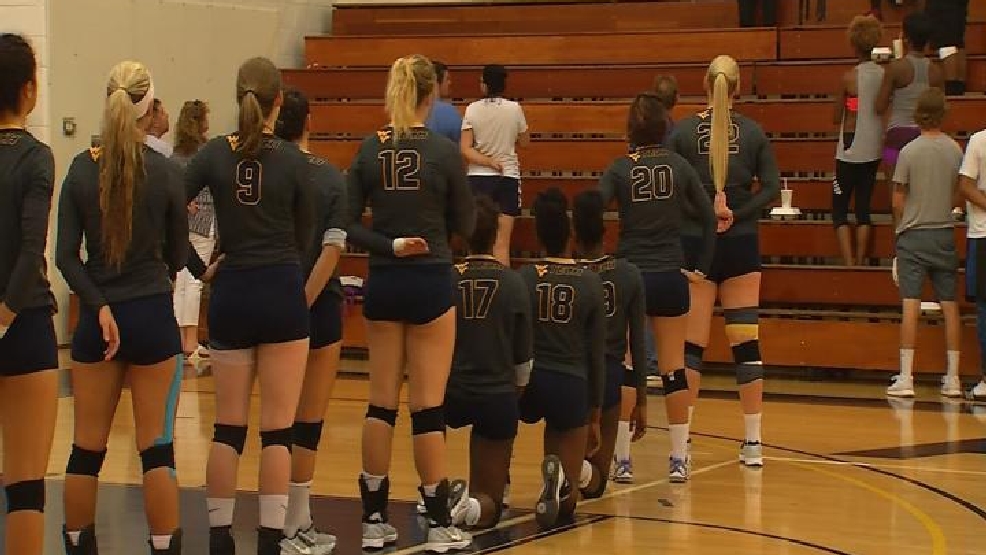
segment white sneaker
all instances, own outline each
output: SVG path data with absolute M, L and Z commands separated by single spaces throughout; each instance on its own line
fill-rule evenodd
M 336 544 L 335 537 L 330 535 L 320 534 L 322 536 L 327 536 L 331 539 L 331 543 L 315 543 L 313 536 L 304 536 L 300 532 L 292 538 L 286 538 L 280 542 L 281 551 L 281 555 L 328 555 L 332 553 Z
M 628 461 L 617 461 L 614 471 L 612 479 L 615 483 L 624 484 L 633 484 L 634 479 L 631 461 L 627 460 Z
M 957 377 L 942 376 L 941 395 L 945 397 L 957 398 L 962 396 L 962 388 L 960 379 Z
M 968 396 L 971 400 L 986 400 L 986 378 L 985 378 L 969 391 Z
M 914 397 L 913 378 L 903 378 L 898 375 L 893 378 L 893 384 L 887 388 L 886 393 L 888 396 L 899 397 Z
M 560 494 L 565 478 L 560 459 L 554 455 L 549 455 L 543 460 L 541 469 L 543 484 L 540 496 L 536 504 L 536 520 L 543 529 L 553 526 L 557 521 L 560 508 Z
M 450 492 L 449 499 L 451 522 L 455 525 L 460 525 L 465 523 L 470 505 L 469 489 L 466 481 L 462 480 L 453 480 L 450 485 Z
M 427 508 L 423 501 L 424 500 L 419 498 L 419 499 L 416 506 L 416 511 L 418 515 L 423 515 L 427 514 Z
M 504 508 L 510 507 L 510 484 L 509 482 L 505 485 L 501 503 Z
M 468 548 L 472 543 L 472 538 L 470 534 L 453 526 L 445 527 L 436 527 L 429 528 L 428 533 L 428 540 L 425 546 L 426 550 L 431 552 L 444 553 L 450 550 L 463 550 Z
M 677 459 L 672 456 L 669 460 L 669 483 L 684 483 L 688 481 L 689 477 L 689 472 L 686 461 L 683 459 Z
M 745 466 L 753 468 L 762 468 L 764 464 L 762 449 L 762 444 L 759 442 L 754 442 L 744 441 L 741 450 L 739 458 L 741 463 Z
M 362 548 L 369 548 L 380 549 L 391 543 L 395 543 L 398 539 L 398 534 L 397 529 L 388 523 L 381 520 L 374 520 L 373 522 L 362 522 Z M 375 514 L 372 516 L 380 516 Z

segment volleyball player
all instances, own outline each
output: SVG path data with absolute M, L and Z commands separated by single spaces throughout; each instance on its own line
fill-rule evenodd
M 702 185 L 698 175 L 685 159 L 661 146 L 667 120 L 666 111 L 659 98 L 651 92 L 636 96 L 630 107 L 627 126 L 628 138 L 637 146 L 634 153 L 618 158 L 605 172 L 600 183 L 603 199 L 607 204 L 615 197 L 620 215 L 619 257 L 626 258 L 641 270 L 646 291 L 646 313 L 657 344 L 657 363 L 663 382 L 671 439 L 670 476 L 671 482 L 685 482 L 688 478 L 688 455 L 687 451 L 690 398 L 685 363 L 686 317 L 690 307 L 689 282 L 699 283 L 709 270 L 715 238 L 716 219 L 711 202 Z M 686 207 L 698 224 L 690 229 L 699 233 L 691 258 L 686 265 L 680 240 Z
M 78 154 L 69 168 L 62 187 L 58 217 L 57 264 L 71 290 L 80 297 L 80 318 L 72 340 L 74 437 L 64 485 L 65 521 L 64 536 L 66 552 L 71 555 L 93 555 L 98 552 L 94 528 L 99 474 L 105 456 L 108 438 L 124 382 L 129 379 L 137 444 L 142 464 L 145 505 L 152 553 L 181 554 L 181 538 L 173 442 L 175 414 L 182 375 L 182 346 L 173 307 L 171 278 L 185 265 L 188 248 L 187 209 L 179 169 L 164 156 L 144 145 L 143 129 L 154 99 L 154 84 L 146 67 L 129 60 L 113 67 L 107 85 L 100 146 Z M 87 256 L 84 263 L 79 253 L 84 239 Z
M 732 349 L 745 426 L 745 436 L 739 460 L 748 467 L 763 466 L 761 436 L 763 373 L 759 343 L 758 312 L 761 276 L 761 264 L 758 239 L 758 221 L 763 209 L 776 199 L 780 188 L 778 168 L 769 140 L 756 122 L 732 111 L 732 101 L 740 86 L 739 65 L 730 56 L 719 56 L 711 62 L 704 82 L 709 99 L 709 107 L 701 113 L 678 122 L 669 147 L 685 158 L 697 172 L 714 205 L 718 221 L 718 233 L 710 269 L 705 278 L 690 284 L 691 307 L 689 312 L 685 353 L 692 408 L 699 392 L 703 353 L 708 343 L 713 310 L 717 294 L 724 310 L 726 338 Z M 688 219 L 683 232 L 682 241 L 686 256 L 686 268 L 700 267 L 695 257 L 703 252 L 701 234 L 695 219 Z M 759 190 L 753 191 L 754 177 L 759 181 Z
M 579 484 L 583 498 L 599 498 L 604 492 L 609 478 L 617 436 L 623 385 L 628 373 L 623 364 L 623 355 L 627 352 L 628 338 L 635 372 L 631 383 L 636 387 L 635 406 L 630 417 L 636 440 L 646 433 L 647 406 L 646 383 L 647 354 L 646 345 L 647 326 L 645 316 L 644 286 L 639 269 L 627 260 L 605 255 L 603 242 L 604 230 L 603 216 L 604 201 L 599 191 L 585 191 L 574 198 L 573 223 L 577 248 L 582 258 L 581 263 L 599 275 L 603 282 L 606 325 L 606 381 L 601 409 L 600 430 L 601 439 L 598 450 L 584 461 Z
M 501 213 L 498 236 L 494 251 L 496 257 L 503 265 L 510 265 L 509 250 L 514 218 L 520 215 L 521 203 L 520 165 L 516 147 L 528 143 L 528 127 L 523 110 L 519 103 L 502 97 L 506 89 L 507 69 L 500 65 L 488 65 L 483 68 L 481 86 L 484 98 L 468 105 L 462 123 L 462 132 L 460 142 L 462 153 L 468 163 L 469 181 L 474 191 L 488 196 L 498 203 Z
M 309 162 L 297 147 L 272 135 L 283 100 L 280 73 L 270 60 L 255 57 L 240 65 L 236 82 L 236 98 L 239 105 L 239 131 L 210 140 L 194 157 L 186 169 L 186 197 L 189 202 L 207 187 L 212 194 L 224 259 L 213 280 L 209 311 L 210 345 L 216 400 L 216 424 L 206 474 L 207 500 L 210 524 L 210 554 L 231 555 L 236 550 L 231 531 L 235 502 L 238 464 L 246 439 L 251 393 L 255 376 L 259 377 L 261 401 L 260 420 L 259 522 L 258 555 L 286 555 L 300 553 L 284 534 L 292 461 L 293 428 L 308 357 L 310 320 L 301 261 L 313 235 L 313 211 L 318 199 L 310 178 Z
M 884 69 L 871 59 L 873 49 L 878 46 L 882 35 L 881 23 L 873 16 L 857 16 L 848 27 L 849 40 L 858 58 L 858 64 L 843 75 L 840 85 L 840 92 L 836 95 L 833 122 L 840 127 L 836 156 L 836 174 L 833 186 L 833 221 L 840 250 L 846 265 L 862 264 L 867 254 L 871 225 L 870 205 L 881 158 L 882 122 L 875 110 L 875 100 L 883 81 Z M 849 202 L 855 196 L 856 233 L 855 240 L 855 257 L 853 251 L 852 232 L 848 224 Z
M 544 420 L 544 458 L 541 466 L 543 485 L 536 507 L 536 521 L 543 527 L 549 527 L 573 514 L 579 495 L 578 486 L 585 482 L 582 471 L 584 458 L 595 456 L 600 444 L 600 423 L 606 377 L 606 322 L 603 284 L 598 275 L 566 255 L 571 230 L 566 199 L 556 187 L 539 194 L 534 205 L 536 232 L 547 258 L 522 268 L 520 272 L 526 283 L 534 321 L 534 365 L 530 381 L 520 401 L 521 419 L 529 425 Z
M 457 318 L 456 345 L 445 401 L 447 425 L 453 429 L 472 425 L 470 441 L 469 484 L 459 480 L 452 482 L 452 522 L 479 528 L 487 528 L 496 524 L 503 510 L 502 499 L 509 471 L 510 459 L 519 419 L 518 397 L 530 379 L 533 354 L 531 314 L 525 283 L 518 274 L 495 259 L 492 254 L 498 227 L 499 210 L 493 201 L 484 195 L 476 198 L 476 227 L 469 241 L 470 254 L 456 269 L 458 293 L 456 311 Z
M 54 163 L 51 149 L 27 132 L 27 118 L 37 104 L 37 65 L 32 48 L 23 37 L 13 34 L 0 34 L 0 72 L 4 77 L 0 84 L 0 421 L 4 440 L 3 461 L 3 480 L 6 494 L 5 553 L 39 555 L 43 553 L 45 490 L 44 480 L 51 448 L 57 412 L 58 366 L 57 342 L 52 319 L 54 303 L 47 277 L 45 254 L 49 214 L 53 195 Z
M 472 536 L 452 526 L 449 507 L 450 486 L 447 477 L 444 435 L 445 428 L 444 395 L 453 356 L 456 320 L 450 235 L 471 236 L 476 211 L 458 148 L 446 138 L 429 131 L 424 125 L 435 97 L 436 75 L 431 61 L 416 54 L 395 60 L 389 72 L 385 104 L 392 122 L 364 141 L 349 171 L 348 198 L 352 222 L 347 232 L 351 243 L 370 251 L 369 270 L 365 286 L 364 315 L 367 321 L 370 376 L 369 406 L 364 424 L 362 444 L 362 471 L 359 482 L 363 505 L 362 546 L 378 548 L 397 540 L 398 532 L 388 521 L 389 474 L 392 441 L 404 371 L 408 376 L 415 461 L 429 524 L 427 549 L 441 552 L 469 547 Z M 372 224 L 364 225 L 361 219 L 367 203 L 373 206 Z
M 307 279 L 305 287 L 306 301 L 310 309 L 311 325 L 308 362 L 293 430 L 292 466 L 285 534 L 301 554 L 306 547 L 332 550 L 336 537 L 316 531 L 311 514 L 310 492 L 325 413 L 338 371 L 341 352 L 343 295 L 338 273 L 338 261 L 345 246 L 347 210 L 345 180 L 340 171 L 329 162 L 309 153 L 309 102 L 299 91 L 286 92 L 275 131 L 279 138 L 297 144 L 306 155 L 317 193 L 315 233 L 303 254 L 303 265 Z

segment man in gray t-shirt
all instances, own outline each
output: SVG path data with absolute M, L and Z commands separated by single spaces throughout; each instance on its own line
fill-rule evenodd
M 921 136 L 910 143 L 901 151 L 894 175 L 893 209 L 896 222 L 896 277 L 903 302 L 903 313 L 901 333 L 901 373 L 887 391 L 890 396 L 909 397 L 914 396 L 912 375 L 914 345 L 924 283 L 929 278 L 944 315 L 947 334 L 948 373 L 942 387 L 942 394 L 949 396 L 962 394 L 958 386 L 959 336 L 957 332 L 959 323 L 958 307 L 955 301 L 958 263 L 951 212 L 962 155 L 960 145 L 940 131 L 945 112 L 945 97 L 939 89 L 930 89 L 921 95 L 914 116 L 922 130 Z

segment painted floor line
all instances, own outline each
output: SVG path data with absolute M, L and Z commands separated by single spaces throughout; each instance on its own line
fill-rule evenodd
M 765 459 L 781 462 L 788 462 L 806 464 L 813 464 L 835 466 L 843 466 L 866 467 L 893 470 L 905 470 L 938 473 L 981 476 L 986 475 L 986 471 L 982 471 L 954 469 L 901 465 L 884 464 L 850 461 L 836 461 L 813 459 L 782 457 L 767 456 Z

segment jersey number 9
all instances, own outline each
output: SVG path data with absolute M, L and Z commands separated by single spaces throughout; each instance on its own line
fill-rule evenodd
M 384 190 L 388 191 L 403 190 L 420 190 L 420 183 L 419 174 L 421 162 L 420 155 L 416 150 L 383 150 L 378 155 L 381 165 L 382 177 Z
M 253 206 L 259 204 L 261 199 L 262 173 L 262 165 L 258 160 L 241 160 L 236 167 L 236 174 L 235 178 L 236 186 L 236 195 L 237 199 L 241 204 Z
M 674 194 L 674 176 L 671 167 L 667 165 L 653 166 L 634 166 L 630 171 L 631 183 L 631 202 L 646 202 L 654 200 L 667 200 Z
M 559 284 L 541 283 L 536 286 L 538 298 L 538 319 L 542 322 L 550 322 L 560 324 L 568 324 L 572 319 L 575 296 L 575 288 L 566 284 Z
M 614 283 L 609 281 L 603 281 L 604 302 L 605 310 L 607 318 L 613 317 L 616 313 L 616 288 Z
M 461 316 L 466 319 L 485 319 L 490 311 L 491 306 L 499 285 L 498 280 L 488 279 L 476 279 L 474 280 L 463 280 L 458 283 L 462 302 L 461 307 Z

